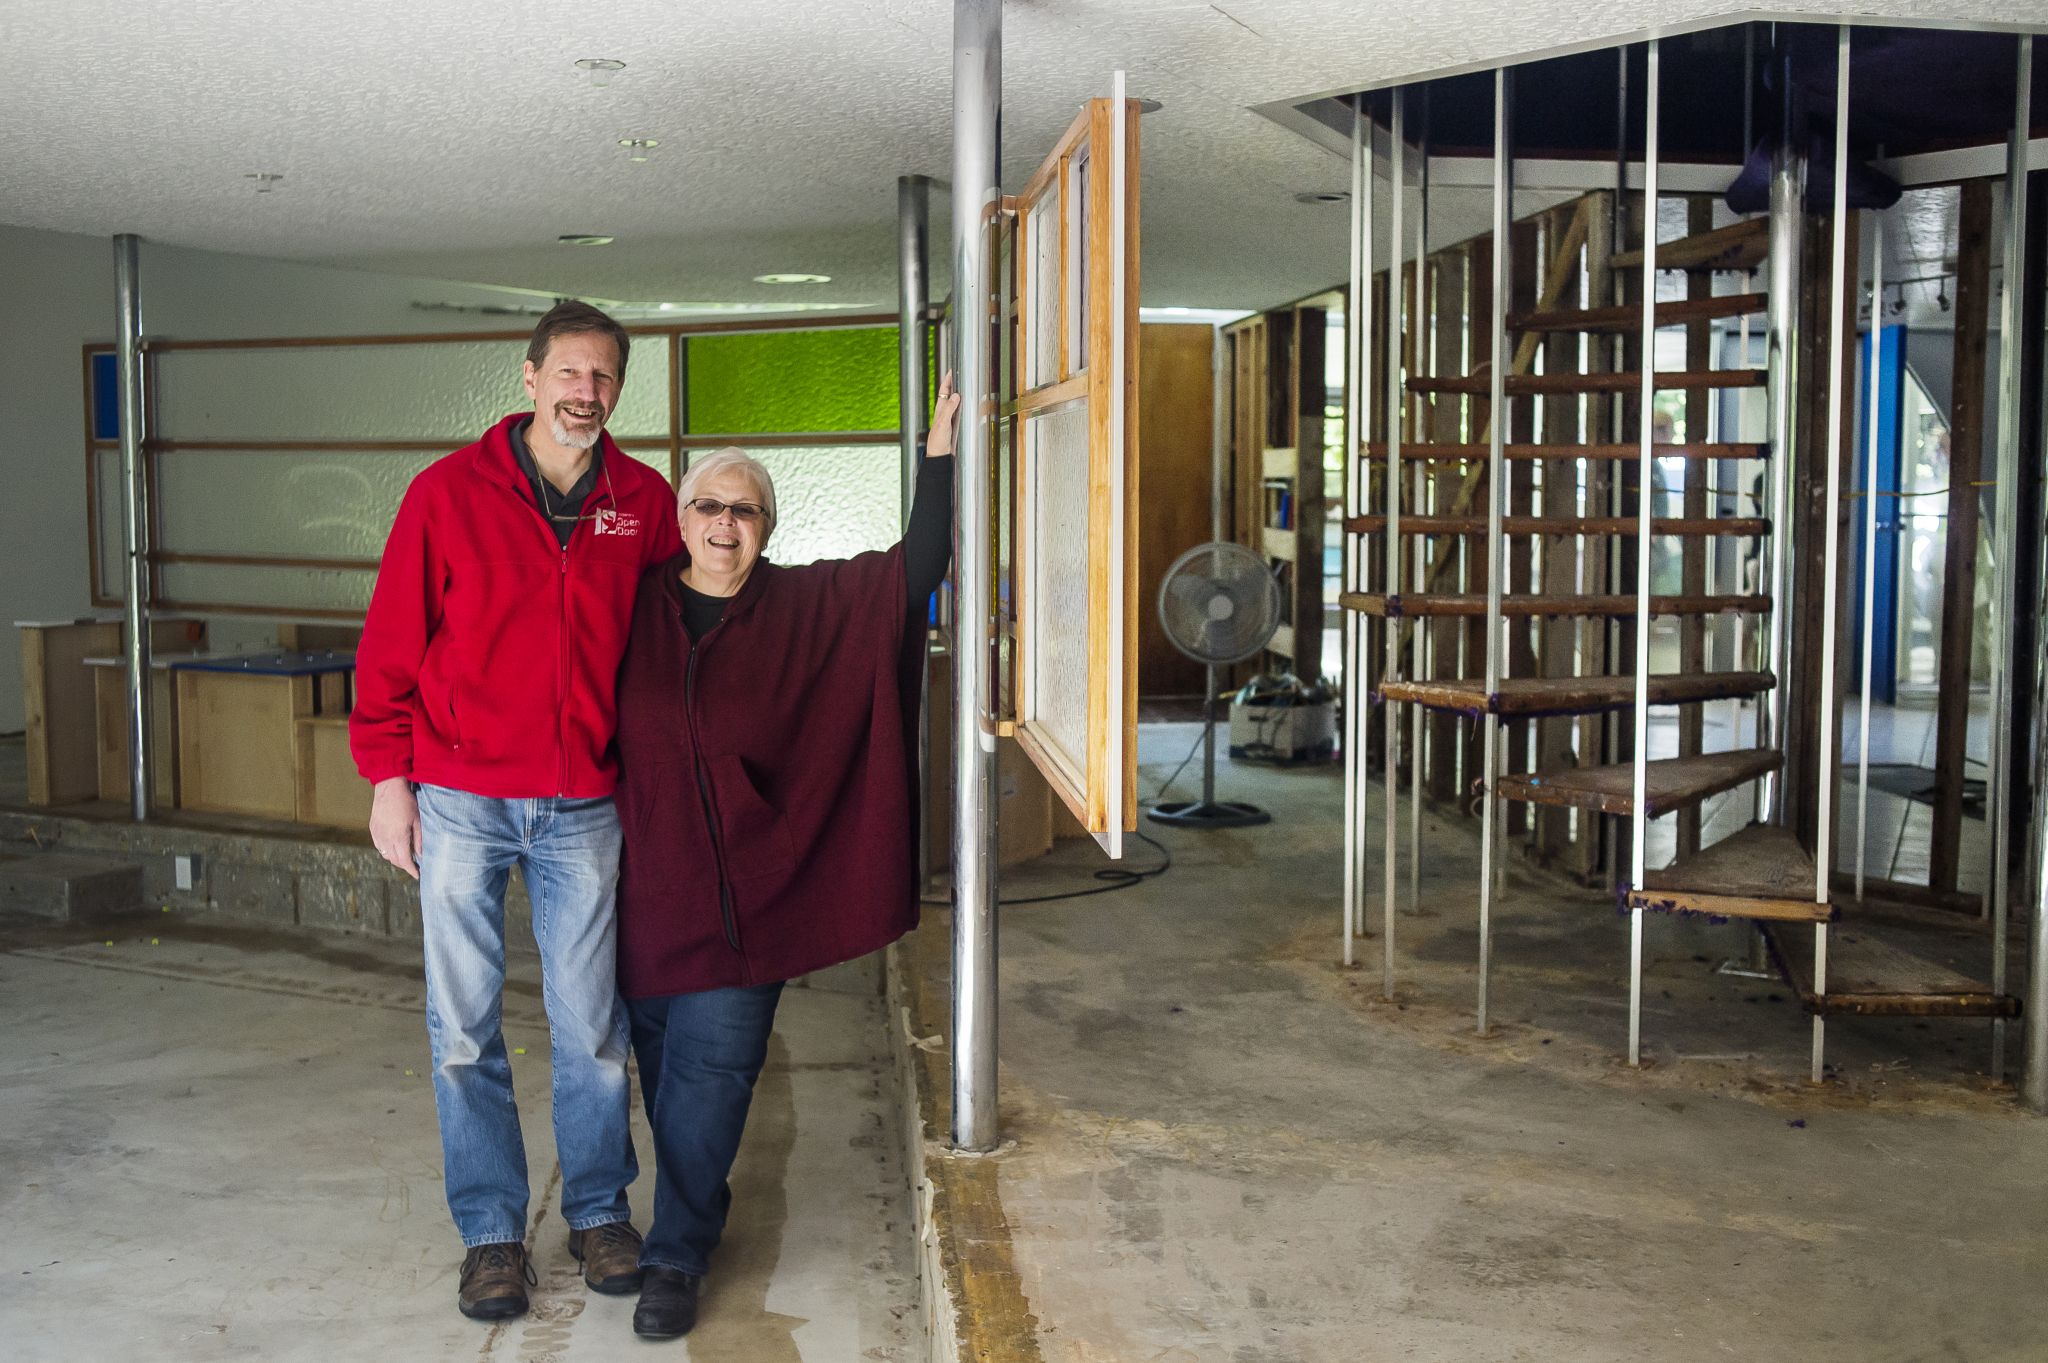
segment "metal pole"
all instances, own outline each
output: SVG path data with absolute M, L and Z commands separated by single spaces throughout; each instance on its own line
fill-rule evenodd
M 1804 150 L 1790 125 L 1791 106 L 1788 94 L 1774 160 L 1769 204 L 1767 377 L 1770 533 L 1768 541 L 1767 589 L 1770 613 L 1764 635 L 1764 669 L 1775 677 L 1775 687 L 1761 696 L 1756 744 L 1789 754 L 1789 702 L 1793 687 L 1794 657 L 1790 647 L 1791 613 L 1788 595 L 1791 582 L 1792 485 L 1796 453 L 1794 441 L 1796 395 L 1798 390 L 1798 293 L 1806 168 Z M 1782 825 L 1790 821 L 1783 769 L 1763 778 L 1762 820 Z
M 1851 27 L 1843 24 L 1838 31 L 1838 52 L 1832 217 L 1827 436 L 1827 466 L 1822 594 L 1823 618 L 1819 643 L 1817 815 L 1815 838 L 1815 903 L 1829 902 L 1833 860 L 1836 765 L 1838 759 L 1836 669 L 1839 603 L 1840 509 L 1843 442 L 1843 406 L 1839 398 L 1845 369 L 1847 281 L 1846 237 L 1850 212 L 1847 202 L 1848 125 L 1850 102 Z M 1814 992 L 1825 999 L 1829 926 L 1818 921 L 1814 928 Z M 1817 1084 L 1824 1078 L 1825 1015 L 1814 1013 L 1810 1079 Z
M 1647 45 L 1646 109 L 1643 198 L 1643 241 L 1640 308 L 1639 466 L 1637 496 L 1637 586 L 1633 768 L 1632 836 L 1630 888 L 1640 893 L 1645 887 L 1648 793 L 1650 608 L 1654 471 L 1655 321 L 1660 109 L 1660 42 L 1652 38 Z M 1631 925 L 1628 1053 L 1630 1066 L 1640 1065 L 1644 911 L 1639 903 L 1631 909 Z
M 1430 106 L 1427 86 L 1423 88 L 1423 120 L 1418 146 L 1416 265 L 1410 331 L 1413 341 L 1412 373 L 1419 376 L 1434 370 L 1433 335 L 1426 304 Z M 1435 757 L 1433 736 L 1426 733 L 1424 707 L 1410 706 L 1411 748 L 1409 820 L 1409 901 L 1411 912 L 1419 911 L 1421 872 L 1420 837 L 1424 770 Z M 1414 628 L 1412 648 L 1417 678 L 1427 680 L 1436 676 L 1435 631 L 1419 621 Z M 1428 594 L 1429 540 L 1417 534 L 1410 544 L 1413 589 L 1419 598 Z M 1413 503 L 1419 514 L 1434 511 L 1429 464 L 1417 461 L 1413 471 Z M 1419 447 L 1428 441 L 1422 400 L 1419 396 L 1413 405 L 1414 437 Z
M 120 442 L 121 446 L 125 548 L 124 615 L 131 816 L 137 823 L 150 819 L 153 796 L 152 714 L 150 705 L 149 544 L 149 486 L 143 448 L 146 436 L 139 286 L 139 237 L 124 233 L 113 238 L 117 316 Z
M 1349 204 L 1349 291 L 1346 320 L 1346 403 L 1344 429 L 1343 589 L 1360 591 L 1361 538 L 1349 530 L 1350 520 L 1363 511 L 1362 482 L 1364 463 L 1361 445 L 1364 428 L 1363 321 L 1368 311 L 1363 301 L 1368 293 L 1364 216 L 1368 181 L 1364 145 L 1368 134 L 1361 101 L 1353 105 L 1350 153 L 1351 189 Z M 1365 766 L 1362 740 L 1368 726 L 1363 713 L 1362 621 L 1354 611 L 1343 612 L 1344 765 L 1344 861 L 1342 959 L 1345 966 L 1353 964 L 1353 940 L 1363 929 L 1363 781 Z
M 918 450 L 927 422 L 926 400 L 928 384 L 925 316 L 928 296 L 929 177 L 911 174 L 898 178 L 899 293 L 899 412 L 902 459 L 902 522 L 907 529 L 915 487 Z
M 907 531 L 915 494 L 919 446 L 927 423 L 926 396 L 928 387 L 926 318 L 928 298 L 929 179 L 918 174 L 898 178 L 899 279 L 899 422 L 901 446 L 901 519 Z M 928 706 L 929 665 L 920 659 L 918 729 L 919 810 L 930 808 L 930 718 Z M 931 862 L 927 820 L 919 818 L 917 873 L 921 889 L 930 882 Z M 926 635 L 922 620 L 915 625 L 920 635 Z
M 1506 317 L 1508 307 L 1512 170 L 1510 163 L 1512 78 L 1505 67 L 1496 69 L 1494 88 L 1495 119 L 1491 272 L 1491 373 L 1490 377 L 1485 675 L 1486 712 L 1483 721 L 1482 858 L 1479 906 L 1479 974 L 1476 1031 L 1486 1036 L 1489 1023 L 1492 908 L 1496 885 L 1495 862 L 1500 855 L 1497 787 L 1500 761 L 1500 720 L 1493 699 L 1501 685 L 1503 669 L 1502 594 L 1506 566 L 1503 521 L 1506 482 L 1504 447 L 1507 425 L 1505 374 L 1508 363 Z
M 956 452 L 957 497 L 954 680 L 954 967 L 952 1141 L 962 1151 L 989 1151 L 997 1144 L 997 1002 L 996 751 L 992 687 L 994 655 L 990 592 L 991 470 L 995 412 L 991 238 L 999 202 L 999 126 L 1001 91 L 1001 0 L 955 0 L 953 46 L 952 244 L 955 315 L 955 381 L 963 406 Z
M 1391 92 L 1390 145 L 1390 215 L 1388 293 L 1389 303 L 1385 346 L 1387 375 L 1386 428 L 1386 637 L 1382 687 L 1400 679 L 1400 615 L 1398 611 L 1402 561 L 1400 537 L 1402 384 L 1401 339 L 1403 230 L 1402 223 L 1406 158 L 1403 137 L 1404 90 L 1397 88 Z M 1393 999 L 1396 901 L 1398 890 L 1398 788 L 1399 706 L 1390 698 L 1383 699 L 1385 756 L 1384 805 L 1385 819 L 1383 929 L 1383 988 L 1386 999 Z
M 2022 35 L 2018 45 L 2015 120 L 2009 140 L 2006 177 L 2005 254 L 2002 299 L 1996 541 L 1996 594 L 1993 612 L 1993 692 L 1990 718 L 1991 780 L 1987 789 L 1986 812 L 1993 838 L 1992 891 L 1992 988 L 1995 995 L 2006 992 L 2009 965 L 2007 935 L 2011 849 L 2010 806 L 2012 727 L 2011 719 L 2012 613 L 2015 608 L 2020 464 L 2021 360 L 2025 347 L 2020 334 L 2027 288 L 2026 269 L 2028 142 L 2031 126 L 2032 35 Z M 1993 1021 L 1992 1080 L 2001 1081 L 2005 1070 L 2006 1021 L 1999 1017 Z
M 1860 903 L 1864 895 L 1867 853 L 1870 736 L 1876 555 L 1879 491 L 1879 439 L 1880 395 L 1879 366 L 1882 356 L 1883 213 L 1872 212 L 1871 321 L 1865 375 L 1867 385 L 1866 432 L 1868 447 L 1865 478 L 1864 534 L 1860 680 L 1860 701 L 1855 896 Z

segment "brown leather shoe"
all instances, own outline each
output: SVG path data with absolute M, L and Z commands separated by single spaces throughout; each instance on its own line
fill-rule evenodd
M 530 1307 L 526 1287 L 537 1282 L 521 1243 L 508 1242 L 475 1246 L 468 1251 L 461 1270 L 458 1298 L 459 1309 L 466 1317 L 479 1320 L 496 1321 L 524 1315 Z
M 643 1237 L 627 1222 L 620 1221 L 569 1233 L 568 1248 L 571 1255 L 583 1264 L 583 1278 L 590 1290 L 611 1295 L 621 1295 L 638 1291 L 642 1282 L 642 1271 L 639 1262 Z

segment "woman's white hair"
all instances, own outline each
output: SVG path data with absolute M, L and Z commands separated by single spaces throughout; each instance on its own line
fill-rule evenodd
M 778 520 L 776 497 L 772 476 L 764 465 L 738 447 L 726 446 L 692 462 L 679 483 L 677 508 L 679 520 L 688 503 L 701 495 L 699 489 L 706 480 L 728 469 L 739 469 L 751 476 L 766 512 L 766 523 L 761 541 L 765 545 Z

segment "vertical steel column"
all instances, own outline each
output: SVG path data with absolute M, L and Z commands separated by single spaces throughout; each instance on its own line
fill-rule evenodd
M 967 1151 L 990 1151 L 997 1143 L 997 1000 L 996 749 L 992 690 L 994 651 L 991 609 L 991 471 L 995 413 L 992 232 L 999 202 L 999 127 L 1001 92 L 1001 0 L 955 0 L 953 43 L 952 245 L 955 315 L 955 383 L 962 400 L 956 455 L 957 503 L 953 737 L 954 741 L 953 1145 Z
M 1503 516 L 1507 488 L 1504 451 L 1507 426 L 1505 375 L 1508 364 L 1506 316 L 1508 309 L 1512 171 L 1510 162 L 1512 77 L 1505 67 L 1496 69 L 1494 87 L 1495 116 L 1491 272 L 1491 376 L 1490 380 L 1485 671 L 1486 712 L 1483 719 L 1482 860 L 1479 899 L 1479 950 L 1476 1031 L 1484 1037 L 1489 1028 L 1492 909 L 1496 887 L 1495 862 L 1501 854 L 1497 788 L 1501 756 L 1500 719 L 1493 699 L 1501 685 L 1503 669 L 1502 596 L 1506 562 Z
M 1424 86 L 1423 122 L 1418 144 L 1416 267 L 1410 328 L 1413 339 L 1412 377 L 1434 370 L 1433 333 L 1427 299 L 1427 245 L 1429 189 L 1429 94 Z M 1420 841 L 1422 799 L 1425 770 L 1435 756 L 1433 737 L 1426 729 L 1424 706 L 1410 706 L 1411 758 L 1409 817 L 1409 901 L 1411 912 L 1419 911 L 1421 870 Z M 1411 650 L 1416 679 L 1431 680 L 1436 676 L 1435 631 L 1419 620 L 1413 627 Z M 1418 597 L 1429 595 L 1433 585 L 1429 580 L 1429 537 L 1417 534 L 1410 543 L 1412 586 Z M 1419 515 L 1435 511 L 1430 464 L 1417 460 L 1413 470 L 1414 507 Z M 1413 436 L 1419 447 L 1428 443 L 1423 399 L 1417 394 L 1413 406 Z
M 1344 428 L 1343 591 L 1362 591 L 1361 538 L 1350 530 L 1350 522 L 1364 510 L 1366 400 L 1362 359 L 1369 306 L 1366 210 L 1369 181 L 1366 121 L 1360 96 L 1352 111 L 1350 154 L 1351 190 L 1349 204 L 1349 278 L 1346 320 L 1346 403 Z M 1368 726 L 1364 711 L 1362 620 L 1355 611 L 1343 613 L 1344 796 L 1344 838 L 1342 962 L 1347 967 L 1353 964 L 1353 943 L 1364 927 L 1363 815 L 1365 760 L 1363 738 Z
M 124 615 L 131 816 L 137 823 L 149 820 L 153 799 L 152 709 L 150 704 L 149 543 L 149 487 L 144 452 L 146 421 L 139 292 L 139 237 L 124 233 L 113 238 L 117 316 L 117 353 L 124 523 Z
M 1883 211 L 1872 211 L 1871 318 L 1865 376 L 1867 386 L 1866 433 L 1868 444 L 1864 492 L 1861 625 L 1859 749 L 1858 760 L 1858 802 L 1855 865 L 1855 897 L 1860 903 L 1864 895 L 1867 856 L 1869 772 L 1876 555 L 1879 491 L 1879 439 L 1880 397 L 1879 367 L 1882 357 Z
M 2015 607 L 2020 465 L 2021 359 L 2026 348 L 2020 335 L 2027 287 L 2026 268 L 2028 145 L 2031 123 L 2032 35 L 2022 35 L 2017 46 L 2015 120 L 2009 139 L 2006 176 L 2005 253 L 2001 307 L 2000 401 L 1998 421 L 1996 580 L 1992 619 L 1993 691 L 1990 718 L 1991 781 L 1987 787 L 1986 813 L 1993 839 L 1991 896 L 1993 993 L 2003 994 L 2007 989 L 2011 843 L 2012 724 L 2011 719 L 2012 620 Z M 2001 1081 L 2005 1070 L 2006 1021 L 1994 1018 L 1991 1077 Z
M 1766 585 L 1770 613 L 1763 633 L 1763 669 L 1773 675 L 1776 685 L 1760 699 L 1756 743 L 1789 757 L 1789 706 L 1794 680 L 1789 593 L 1791 579 L 1792 491 L 1795 467 L 1795 402 L 1798 389 L 1798 303 L 1806 166 L 1802 140 L 1790 126 L 1791 102 L 1787 93 L 1772 174 L 1769 209 L 1767 344 L 1767 378 L 1770 536 L 1767 542 Z M 1763 779 L 1762 820 L 1783 825 L 1790 819 L 1783 767 Z
M 911 174 L 898 180 L 899 284 L 899 426 L 901 434 L 901 517 L 904 528 L 908 527 L 915 490 L 919 446 L 926 427 L 927 350 L 929 178 Z M 928 707 L 928 662 L 921 659 L 917 744 L 920 812 L 930 807 L 930 717 Z M 932 871 L 927 819 L 919 817 L 917 866 L 919 889 L 927 885 Z
M 1830 266 L 1831 270 L 1827 433 L 1825 451 L 1827 462 L 1823 572 L 1821 582 L 1823 617 L 1819 642 L 1817 813 L 1815 837 L 1815 903 L 1826 904 L 1830 897 L 1835 830 L 1836 762 L 1838 757 L 1836 675 L 1838 645 L 1841 471 L 1844 433 L 1841 401 L 1848 328 L 1844 322 L 1848 293 L 1846 239 L 1850 210 L 1847 203 L 1848 124 L 1850 107 L 1851 26 L 1839 25 Z M 1814 924 L 1814 993 L 1824 999 L 1827 989 L 1828 924 Z M 1824 1078 L 1825 1016 L 1817 1010 L 1812 1023 L 1811 1081 L 1818 1083 Z
M 1637 498 L 1637 594 L 1630 889 L 1640 892 L 1645 886 L 1649 696 L 1648 685 L 1651 624 L 1650 607 L 1655 446 L 1654 441 L 1658 155 L 1660 124 L 1660 42 L 1654 38 L 1647 42 L 1646 109 L 1643 185 L 1643 238 L 1640 309 L 1639 464 Z M 1644 909 L 1638 903 L 1631 908 L 1628 1058 L 1631 1066 L 1640 1065 Z
M 919 445 L 927 422 L 926 400 L 928 384 L 925 316 L 928 302 L 929 177 L 911 174 L 898 179 L 899 310 L 899 413 L 902 461 L 902 522 L 907 529 L 914 492 Z
M 1400 457 L 1403 392 L 1401 340 L 1404 183 L 1406 166 L 1404 135 L 1404 89 L 1391 90 L 1390 141 L 1390 203 L 1388 311 L 1386 338 L 1387 396 L 1385 416 L 1386 444 L 1386 635 L 1383 685 L 1399 680 L 1401 617 L 1399 610 L 1402 560 L 1400 534 Z M 1386 999 L 1394 997 L 1395 918 L 1398 889 L 1398 794 L 1399 706 L 1390 698 L 1383 699 L 1385 759 L 1384 776 L 1385 852 L 1383 918 L 1383 988 Z

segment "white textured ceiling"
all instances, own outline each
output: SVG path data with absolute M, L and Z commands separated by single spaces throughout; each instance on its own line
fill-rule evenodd
M 0 48 L 13 58 L 0 89 L 0 222 L 95 235 L 126 231 L 181 245 L 615 299 L 692 303 L 894 305 L 895 177 L 949 172 L 951 4 L 944 0 L 617 0 L 582 6 L 514 0 L 0 0 Z M 1137 0 L 1012 0 L 1005 9 L 1004 178 L 1015 184 L 1088 96 L 1105 93 L 1113 66 L 1129 70 L 1131 93 L 1163 101 L 1143 131 L 1145 301 L 1150 305 L 1259 306 L 1334 283 L 1344 273 L 1343 209 L 1296 204 L 1296 190 L 1343 187 L 1343 164 L 1251 110 L 1254 106 L 1741 10 L 1725 0 Z M 2048 0 L 1855 0 L 1857 14 L 2048 24 Z M 1445 195 L 1437 236 L 1481 229 L 1484 210 Z M 771 270 L 830 273 L 832 284 L 799 290 L 750 283 Z M 593 55 L 630 64 L 603 90 L 571 64 Z M 618 138 L 659 138 L 655 161 L 626 163 Z M 559 247 L 560 233 L 613 233 L 610 248 Z M 284 173 L 274 193 L 253 193 L 250 172 Z M 1805 13 L 1847 12 L 1839 0 L 1806 0 Z M 944 199 L 937 201 L 934 237 L 945 241 Z

